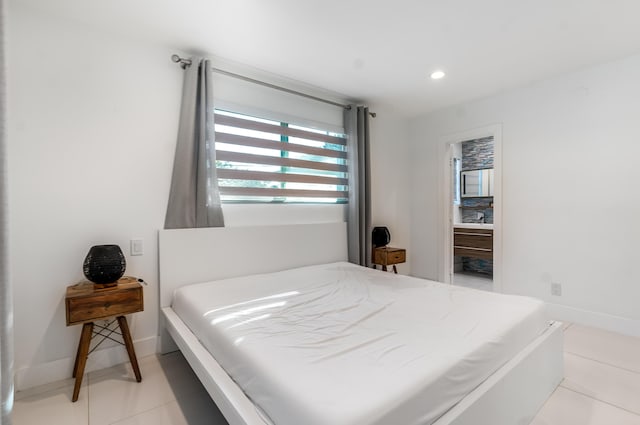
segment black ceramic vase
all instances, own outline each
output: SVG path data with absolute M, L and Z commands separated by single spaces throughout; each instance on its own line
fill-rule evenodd
M 372 233 L 372 243 L 374 247 L 381 247 L 385 246 L 389 243 L 390 239 L 390 233 L 387 227 L 374 227 Z
M 124 274 L 126 267 L 126 260 L 119 246 L 117 245 L 98 245 L 91 247 L 83 263 L 83 271 L 86 278 L 91 281 L 98 284 L 105 284 L 114 283 Z

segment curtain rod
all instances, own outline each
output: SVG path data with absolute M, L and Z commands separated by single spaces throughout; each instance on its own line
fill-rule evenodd
M 269 83 L 227 71 L 218 68 L 212 67 L 212 71 L 217 73 L 270 88 L 310 99 L 325 103 L 345 109 L 350 110 L 351 106 L 318 97 L 294 90 Z M 174 63 L 179 63 L 182 69 L 185 69 L 192 64 L 192 60 L 178 56 L 177 54 L 173 54 L 171 58 Z M 370 112 L 371 117 L 376 117 L 376 112 Z

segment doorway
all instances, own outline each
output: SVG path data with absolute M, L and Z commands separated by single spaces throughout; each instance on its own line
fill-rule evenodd
M 442 245 L 441 280 L 446 283 L 498 292 L 502 292 L 501 273 L 502 247 L 501 243 L 502 225 L 501 207 L 502 203 L 501 130 L 499 124 L 445 137 L 442 146 L 443 167 L 440 174 L 442 178 L 441 193 L 442 228 L 441 237 Z

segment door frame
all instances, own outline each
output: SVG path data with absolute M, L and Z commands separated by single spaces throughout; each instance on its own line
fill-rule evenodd
M 453 222 L 452 170 L 453 144 L 476 139 L 493 136 L 494 146 L 494 215 L 493 248 L 493 292 L 502 292 L 502 205 L 503 201 L 502 178 L 502 124 L 496 124 L 465 131 L 449 134 L 442 137 L 439 144 L 440 168 L 439 200 L 440 230 L 440 257 L 438 274 L 440 281 L 451 284 L 453 275 Z

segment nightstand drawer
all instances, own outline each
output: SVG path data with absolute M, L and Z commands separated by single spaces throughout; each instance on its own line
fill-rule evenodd
M 402 263 L 406 262 L 406 251 L 405 249 L 386 247 L 374 249 L 374 256 L 373 263 L 383 265 L 390 265 Z
M 387 264 L 392 264 L 401 263 L 405 262 L 406 258 L 405 252 L 406 251 L 402 250 L 400 251 L 396 251 L 388 252 L 387 257 Z
M 116 289 L 106 289 L 101 293 L 94 293 L 92 296 L 68 298 L 66 299 L 67 319 L 67 325 L 71 325 L 86 322 L 143 311 L 143 295 L 141 285 L 124 290 Z

